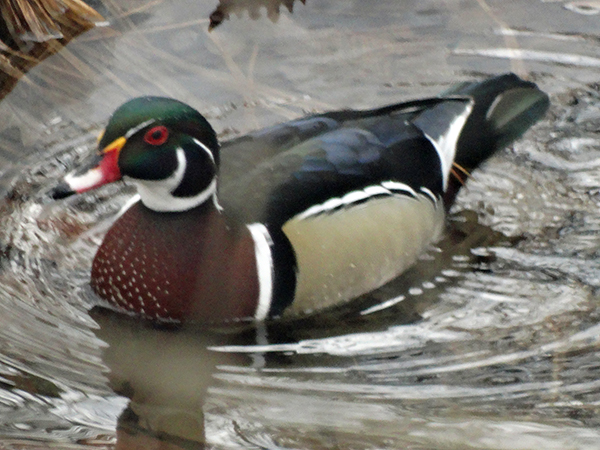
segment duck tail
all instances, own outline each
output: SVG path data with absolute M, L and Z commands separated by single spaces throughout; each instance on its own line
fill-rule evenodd
M 467 96 L 473 99 L 473 108 L 466 121 L 457 142 L 454 165 L 459 171 L 470 172 L 497 151 L 507 146 L 522 135 L 530 127 L 543 117 L 549 106 L 549 97 L 533 83 L 522 79 L 512 73 L 508 73 L 488 79 L 478 83 L 465 83 L 458 85 L 441 95 L 442 97 L 455 96 Z

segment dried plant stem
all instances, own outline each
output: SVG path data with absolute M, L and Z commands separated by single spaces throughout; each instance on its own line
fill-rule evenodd
M 104 21 L 103 17 L 81 0 L 0 0 L 0 98 L 4 97 L 14 86 L 20 77 L 43 59 L 61 49 L 67 42 L 83 32 L 92 28 L 98 23 Z

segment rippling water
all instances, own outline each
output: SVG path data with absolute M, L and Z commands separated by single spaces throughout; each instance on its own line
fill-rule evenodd
M 444 1 L 311 1 L 273 23 L 233 18 L 208 36 L 205 19 L 214 6 L 208 2 L 127 0 L 106 9 L 112 27 L 94 30 L 39 66 L 0 105 L 0 220 L 0 447 L 9 449 L 72 448 L 158 448 L 158 439 L 175 448 L 239 448 L 598 449 L 600 445 L 600 266 L 600 170 L 599 4 L 594 1 Z M 95 136 L 112 110 L 128 97 L 145 93 L 177 96 L 204 110 L 225 138 L 312 111 L 345 106 L 366 107 L 435 93 L 457 81 L 509 70 L 527 73 L 551 94 L 553 106 L 547 117 L 511 149 L 501 152 L 473 176 L 455 205 L 445 238 L 403 277 L 345 307 L 306 318 L 239 328 L 157 330 L 95 308 L 87 284 L 91 259 L 114 215 L 132 195 L 131 188 L 116 186 L 63 202 L 49 202 L 45 192 L 95 145 Z

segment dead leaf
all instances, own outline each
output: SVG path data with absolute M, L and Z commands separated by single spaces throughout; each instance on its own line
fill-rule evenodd
M 246 11 L 251 19 L 256 19 L 261 17 L 261 9 L 265 7 L 267 17 L 273 21 L 277 20 L 280 14 L 280 9 L 282 5 L 292 14 L 295 0 L 219 0 L 219 4 L 215 10 L 211 13 L 210 18 L 209 31 L 220 25 L 225 20 L 229 19 L 232 13 L 240 16 Z M 304 5 L 306 0 L 300 0 Z

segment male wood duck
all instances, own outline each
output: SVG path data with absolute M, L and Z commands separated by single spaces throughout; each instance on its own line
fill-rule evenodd
M 454 198 L 462 177 L 499 149 L 516 139 L 546 112 L 549 98 L 531 83 L 509 73 L 477 83 L 465 83 L 439 96 L 362 111 L 337 111 L 306 117 L 259 131 L 219 145 L 214 129 L 198 111 L 177 100 L 159 97 L 135 98 L 116 109 L 99 141 L 99 151 L 92 164 L 67 176 L 52 194 L 57 199 L 125 178 L 136 186 L 141 199 L 116 220 L 94 257 L 90 286 L 111 307 L 155 321 L 214 322 L 247 319 L 261 320 L 287 313 L 302 313 L 336 305 L 378 288 L 406 270 L 443 231 L 445 210 Z

